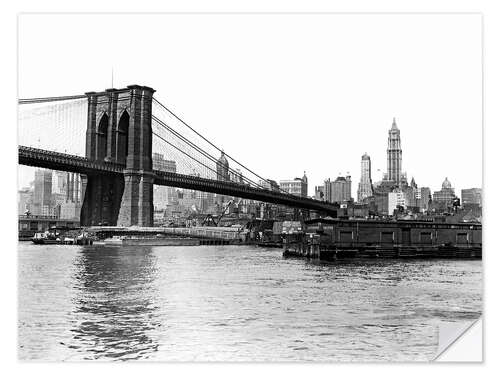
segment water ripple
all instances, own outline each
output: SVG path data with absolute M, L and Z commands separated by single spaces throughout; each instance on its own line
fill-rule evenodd
M 135 360 L 174 361 L 425 361 L 433 357 L 437 348 L 437 328 L 440 322 L 471 321 L 480 315 L 482 303 L 482 267 L 480 261 L 396 261 L 390 260 L 342 261 L 331 263 L 282 258 L 280 250 L 248 247 L 117 247 L 38 246 L 23 243 L 19 247 L 19 357 L 23 360 L 62 361 L 88 360 L 119 361 Z

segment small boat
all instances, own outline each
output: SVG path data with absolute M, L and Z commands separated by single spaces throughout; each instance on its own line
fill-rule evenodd
M 60 238 L 53 233 L 48 233 L 38 232 L 37 234 L 36 232 L 32 239 L 32 242 L 36 244 L 58 244 L 62 243 Z

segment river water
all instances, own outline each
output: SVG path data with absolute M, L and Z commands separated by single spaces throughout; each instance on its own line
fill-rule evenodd
M 482 308 L 482 262 L 475 260 L 363 260 L 326 263 L 301 259 L 283 259 L 281 249 L 265 249 L 248 246 L 147 247 L 112 247 L 44 246 L 21 243 L 18 250 L 18 347 L 20 359 L 41 361 L 82 360 L 221 361 L 428 361 L 436 355 L 439 322 L 471 322 L 480 316 Z

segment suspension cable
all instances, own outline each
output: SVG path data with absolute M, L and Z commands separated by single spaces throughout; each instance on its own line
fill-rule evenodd
M 201 154 L 217 164 L 218 160 L 207 152 L 173 129 L 166 124 L 155 116 L 152 114 L 153 119 L 160 125 L 172 133 Z M 228 166 L 229 171 L 236 175 L 240 175 L 242 179 L 243 179 L 248 183 L 256 187 L 260 188 L 261 186 L 247 177 L 240 172 L 229 167 Z
M 45 97 L 35 98 L 18 99 L 18 104 L 31 104 L 51 102 L 80 99 L 83 99 L 87 97 L 86 95 L 74 95 L 70 96 Z M 156 121 L 165 128 L 166 128 L 179 138 L 204 156 L 217 163 L 217 160 L 211 155 L 168 126 L 164 122 L 153 116 Z M 222 153 L 222 150 L 193 128 L 163 104 L 153 97 L 153 101 L 155 102 L 203 140 L 220 152 Z M 269 181 L 250 169 L 226 153 L 225 155 L 231 160 L 244 169 L 260 179 L 264 181 Z M 205 167 L 217 173 L 216 171 L 197 160 L 175 146 L 157 134 L 156 135 L 161 139 L 184 154 L 196 161 Z M 259 184 L 244 176 L 239 172 L 231 168 L 227 168 L 236 175 L 240 175 L 245 180 L 252 185 L 259 187 L 261 187 Z M 278 185 L 278 189 L 287 195 L 292 193 L 282 190 Z
M 206 168 L 217 174 L 217 171 L 210 167 L 206 165 L 192 156 L 187 153 L 176 146 L 158 134 L 154 132 L 152 133 L 168 144 L 173 147 L 177 150 L 193 160 L 201 165 Z
M 52 97 L 36 98 L 32 98 L 18 99 L 18 104 L 29 104 L 40 103 L 51 102 L 69 100 L 78 99 L 82 99 L 88 97 L 85 95 L 74 95 L 72 96 L 64 96 Z
M 169 113 L 173 116 L 184 125 L 209 144 L 220 152 L 222 153 L 223 151 L 205 137 L 198 132 L 179 117 L 169 109 L 163 104 L 153 97 L 153 101 L 155 102 L 163 108 Z M 259 175 L 251 170 L 247 167 L 243 165 L 226 153 L 224 154 L 230 159 L 249 172 L 264 181 L 268 181 L 267 179 Z M 294 195 L 284 190 L 283 190 L 278 186 L 279 190 L 286 194 Z
M 214 144 L 190 126 L 183 120 L 174 113 L 164 105 L 156 99 L 153 96 L 153 100 L 157 103 L 183 124 L 197 135 L 208 143 L 217 150 L 222 153 L 224 151 L 223 150 L 219 148 Z M 257 177 L 263 180 L 267 180 L 259 175 L 240 163 L 236 160 L 226 153 L 225 154 L 225 155 L 246 170 L 253 174 Z

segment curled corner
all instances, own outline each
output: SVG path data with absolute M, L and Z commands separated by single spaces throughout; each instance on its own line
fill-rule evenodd
M 473 326 L 479 321 L 483 319 L 481 318 L 473 321 L 463 322 L 441 322 L 438 327 L 439 331 L 439 342 L 437 351 L 435 357 L 431 360 L 434 361 L 439 360 L 439 358 Z

